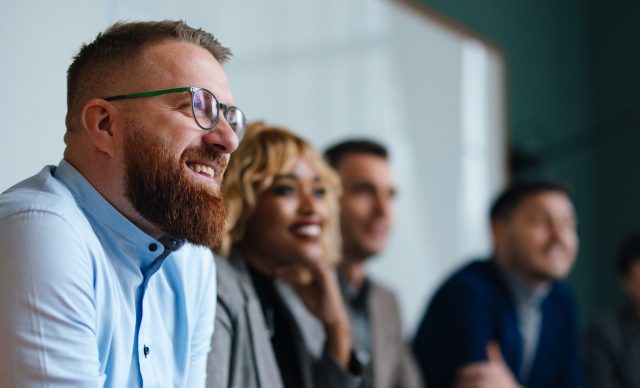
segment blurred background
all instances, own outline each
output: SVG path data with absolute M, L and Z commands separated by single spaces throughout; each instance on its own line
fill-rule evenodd
M 57 164 L 62 157 L 66 95 L 66 69 L 80 45 L 117 20 L 180 19 L 211 32 L 235 53 L 226 67 L 236 103 L 253 119 L 261 119 L 288 127 L 300 133 L 321 149 L 345 137 L 368 136 L 389 146 L 399 186 L 398 218 L 388 250 L 371 264 L 373 274 L 399 292 L 407 332 L 411 334 L 435 287 L 455 268 L 471 258 L 487 255 L 490 250 L 486 214 L 491 199 L 512 176 L 544 176 L 568 182 L 575 195 L 581 241 L 580 255 L 569 281 L 577 295 L 583 324 L 621 299 L 614 276 L 613 258 L 623 236 L 638 227 L 636 198 L 640 198 L 640 182 L 631 174 L 640 164 L 638 120 L 640 55 L 634 45 L 640 29 L 636 19 L 640 5 L 617 0 L 469 1 L 445 0 L 329 0 L 321 2 L 290 0 L 181 1 L 113 0 L 43 2 L 28 0 L 1 4 L 3 22 L 0 26 L 0 78 L 4 92 L 0 97 L 0 163 L 5 167 L 0 175 L 0 191 L 35 173 L 46 164 Z
M 621 297 L 614 273 L 614 257 L 623 238 L 632 231 L 640 229 L 639 209 L 640 179 L 633 173 L 640 168 L 640 93 L 640 52 L 637 48 L 637 38 L 640 34 L 640 3 L 636 2 L 589 0 L 591 1 L 548 0 L 532 2 L 495 0 L 475 1 L 447 0 L 422 0 L 418 2 L 496 43 L 507 55 L 508 121 L 511 175 L 545 175 L 567 181 L 573 189 L 578 213 L 581 244 L 578 260 L 569 281 L 577 295 L 583 323 L 618 303 Z

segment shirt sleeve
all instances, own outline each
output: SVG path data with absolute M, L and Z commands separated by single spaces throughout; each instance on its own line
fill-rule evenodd
M 15 214 L 0 219 L 0 312 L 0 382 L 5 386 L 38 387 L 82 387 L 101 386 L 104 382 L 104 373 L 100 372 L 96 330 L 96 314 L 93 283 L 94 268 L 87 249 L 72 226 L 58 215 L 44 211 L 29 211 Z
M 211 343 L 214 326 L 216 311 L 216 272 L 214 260 L 212 256 L 207 273 L 209 274 L 204 277 L 204 283 L 201 306 L 197 321 L 192 338 L 189 374 L 186 387 L 204 387 L 206 378 L 207 358 L 211 350 Z
M 338 361 L 333 355 L 328 348 L 325 347 L 320 359 L 316 360 L 313 366 L 313 378 L 315 386 L 320 387 L 353 388 L 362 388 L 364 383 L 363 374 L 363 369 L 361 364 L 352 350 L 347 368 L 343 368 Z

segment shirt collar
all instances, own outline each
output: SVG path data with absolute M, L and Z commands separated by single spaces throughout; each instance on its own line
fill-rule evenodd
M 364 306 L 367 298 L 369 287 L 369 280 L 365 278 L 361 288 L 357 290 L 352 287 L 344 276 L 338 272 L 338 279 L 341 291 L 344 298 L 351 306 L 355 306 L 360 305 Z
M 78 170 L 65 160 L 62 160 L 54 171 L 53 176 L 67 186 L 82 210 L 93 222 L 101 225 L 124 241 L 128 242 L 146 253 L 141 256 L 141 261 L 137 264 L 143 269 L 166 250 L 176 251 L 183 245 L 184 241 L 168 235 L 155 239 L 139 228 L 109 203 Z M 171 253 L 169 251 L 165 256 Z
M 514 297 L 516 304 L 521 306 L 525 305 L 538 307 L 551 290 L 551 283 L 549 282 L 545 283 L 539 287 L 535 288 L 532 287 L 522 279 L 503 265 L 498 262 L 497 266 L 504 278 L 508 287 L 511 291 Z

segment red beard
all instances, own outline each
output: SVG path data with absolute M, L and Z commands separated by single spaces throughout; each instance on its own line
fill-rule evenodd
M 198 148 L 187 148 L 181 156 L 180 160 L 176 160 L 158 138 L 147 134 L 143 130 L 133 129 L 126 140 L 125 149 L 126 177 L 126 194 L 136 210 L 146 219 L 174 237 L 187 240 L 193 244 L 216 248 L 221 242 L 226 216 L 224 203 L 219 186 L 215 188 L 197 184 L 185 172 L 185 160 L 212 160 L 226 168 L 226 158 L 212 149 Z

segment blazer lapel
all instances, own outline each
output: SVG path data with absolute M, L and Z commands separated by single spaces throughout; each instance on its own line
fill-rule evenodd
M 241 289 L 245 300 L 245 305 L 244 309 L 249 332 L 249 338 L 252 344 L 247 344 L 252 350 L 253 361 L 256 366 L 258 378 L 258 384 L 264 388 L 282 388 L 283 385 L 269 336 L 269 333 L 264 320 L 264 316 L 258 299 L 245 263 L 238 253 L 234 251 L 229 258 L 231 265 L 235 267 L 237 271 Z
M 389 317 L 388 312 L 380 302 L 380 298 L 377 294 L 379 289 L 370 281 L 367 299 L 367 308 L 369 315 L 369 321 L 372 339 L 372 363 L 374 388 L 389 386 L 392 378 L 392 371 L 394 360 L 397 356 L 392 350 L 396 348 L 392 338 L 389 338 L 388 331 L 389 333 L 388 321 Z
M 321 357 L 324 350 L 325 336 L 324 330 L 320 322 L 309 312 L 304 304 L 290 287 L 282 283 L 276 285 L 279 293 L 285 303 L 292 323 L 294 340 L 298 360 L 304 385 L 304 388 L 310 388 L 314 386 L 314 375 L 313 366 L 317 360 Z

